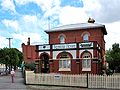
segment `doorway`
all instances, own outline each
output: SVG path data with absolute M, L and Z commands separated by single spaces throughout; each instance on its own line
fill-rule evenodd
M 40 58 L 41 58 L 41 72 L 44 73 L 49 73 L 50 69 L 49 71 L 49 58 L 48 54 L 44 53 L 43 53 Z

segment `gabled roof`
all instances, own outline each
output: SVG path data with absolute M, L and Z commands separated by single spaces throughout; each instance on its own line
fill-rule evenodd
M 64 31 L 77 30 L 84 29 L 97 28 L 102 28 L 104 34 L 107 35 L 107 31 L 106 30 L 105 25 L 94 23 L 76 23 L 78 24 L 73 24 L 65 25 L 54 28 L 50 30 L 46 30 L 45 32 L 47 33 L 51 32 Z

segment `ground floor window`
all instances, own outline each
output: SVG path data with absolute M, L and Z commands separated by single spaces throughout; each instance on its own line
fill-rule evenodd
M 71 69 L 71 61 L 70 57 L 67 52 L 62 52 L 60 56 L 59 63 L 59 71 L 70 71 Z
M 62 70 L 70 70 L 71 64 L 70 60 L 60 59 L 59 62 L 59 69 Z
M 89 59 L 83 59 L 82 62 L 82 71 L 91 71 L 91 60 Z
M 86 52 L 82 55 L 83 60 L 82 58 L 82 71 L 91 71 L 91 57 L 90 53 Z

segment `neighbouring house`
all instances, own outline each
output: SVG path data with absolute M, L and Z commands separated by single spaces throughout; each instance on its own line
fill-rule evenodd
M 48 30 L 44 31 L 49 35 L 49 44 L 37 45 L 30 45 L 30 38 L 28 38 L 28 43 L 26 46 L 23 42 L 22 46 L 24 57 L 25 62 L 35 62 L 37 70 L 41 73 L 55 73 L 72 74 L 91 73 L 96 74 L 100 74 L 102 70 L 102 68 L 105 63 L 105 44 L 104 35 L 107 35 L 107 31 L 106 30 L 105 25 L 94 23 L 96 21 L 92 19 L 90 19 L 89 18 L 88 23 L 81 23 L 75 24 L 65 25 Z

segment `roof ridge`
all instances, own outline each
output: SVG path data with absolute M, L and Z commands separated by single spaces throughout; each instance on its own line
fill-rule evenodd
M 105 25 L 94 23 L 77 23 L 75 24 L 69 24 L 63 25 L 53 28 L 49 30 L 45 30 L 45 32 L 53 32 L 60 31 L 73 30 L 83 29 L 94 28 L 99 28 L 100 27 L 105 29 L 105 34 L 106 32 Z

